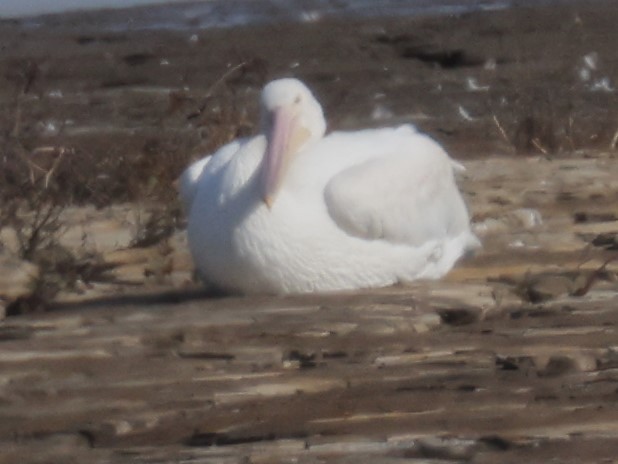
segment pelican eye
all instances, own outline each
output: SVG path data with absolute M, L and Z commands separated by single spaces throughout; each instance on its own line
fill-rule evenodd
M 300 104 L 302 99 L 301 96 L 302 95 L 297 95 L 294 101 L 294 105 L 295 104 L 297 105 Z

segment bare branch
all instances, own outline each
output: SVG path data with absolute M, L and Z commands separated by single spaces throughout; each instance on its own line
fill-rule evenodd
M 501 123 L 500 122 L 495 114 L 493 114 L 493 120 L 504 140 L 511 146 L 512 146 L 512 142 Z

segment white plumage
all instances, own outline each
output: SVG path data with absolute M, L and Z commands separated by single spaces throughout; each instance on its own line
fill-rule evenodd
M 467 250 L 478 246 L 478 240 L 470 230 L 467 210 L 455 182 L 454 171 L 461 169 L 436 142 L 407 125 L 401 127 L 334 133 L 324 137 L 325 125 L 322 109 L 309 90 L 297 79 L 282 79 L 269 83 L 262 92 L 262 134 L 230 143 L 211 156 L 192 164 L 181 177 L 181 196 L 189 216 L 188 227 L 189 245 L 198 271 L 205 280 L 225 290 L 247 293 L 296 293 L 377 287 L 424 278 L 434 279 L 443 276 Z

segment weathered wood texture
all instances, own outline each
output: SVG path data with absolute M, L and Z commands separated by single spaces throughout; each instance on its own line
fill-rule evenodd
M 215 298 L 185 289 L 162 295 L 111 295 L 67 303 L 50 313 L 7 318 L 0 327 L 0 462 L 148 463 L 169 462 L 213 463 L 416 462 L 612 462 L 618 455 L 618 287 L 616 281 L 617 262 L 610 262 L 585 293 L 591 274 L 616 253 L 614 245 L 596 239 L 617 235 L 618 162 L 613 156 L 601 155 L 587 159 L 495 158 L 467 163 L 468 172 L 462 181 L 486 248 L 460 265 L 444 281 L 349 294 L 284 298 Z

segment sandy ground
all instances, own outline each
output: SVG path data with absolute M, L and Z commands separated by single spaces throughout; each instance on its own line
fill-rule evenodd
M 616 155 L 618 57 L 616 53 L 618 11 L 611 1 L 452 16 L 322 22 L 299 25 L 277 24 L 221 30 L 108 32 L 97 29 L 97 15 L 69 16 L 34 30 L 14 22 L 0 23 L 1 128 L 8 154 L 18 141 L 31 156 L 63 153 L 88 189 L 66 184 L 76 205 L 63 209 L 59 247 L 85 257 L 96 256 L 97 272 L 82 273 L 57 295 L 46 313 L 8 316 L 0 325 L 0 462 L 197 462 L 201 463 L 346 462 L 613 462 L 618 454 L 616 346 L 617 261 L 618 207 L 618 159 Z M 444 281 L 349 294 L 290 298 L 212 297 L 194 285 L 180 220 L 165 239 L 151 243 L 140 239 L 153 204 L 174 195 L 170 183 L 188 161 L 233 136 L 253 130 L 258 90 L 268 79 L 286 75 L 298 76 L 311 85 L 326 108 L 331 130 L 412 122 L 435 137 L 469 169 L 459 180 L 485 248 L 459 265 Z M 16 246 L 15 234 L 5 227 L 0 233 L 5 249 Z M 18 277 L 11 269 L 0 276 Z

